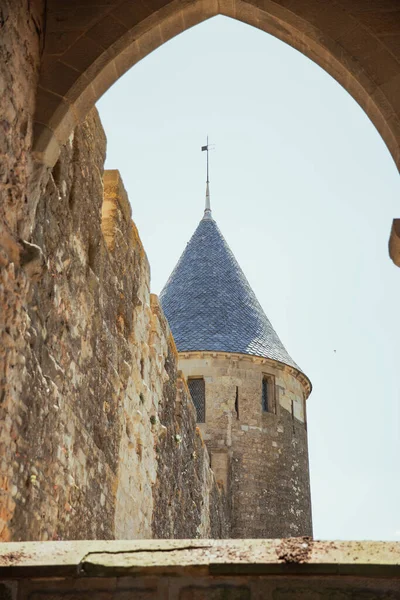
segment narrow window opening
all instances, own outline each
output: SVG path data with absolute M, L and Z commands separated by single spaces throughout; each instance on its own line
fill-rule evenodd
M 262 412 L 276 413 L 276 398 L 275 383 L 275 379 L 273 375 L 264 375 L 262 381 Z
M 269 382 L 267 377 L 263 377 L 262 384 L 262 408 L 263 412 L 269 412 Z
M 205 423 L 205 382 L 203 378 L 188 378 L 188 386 L 191 396 L 193 402 L 196 410 L 197 418 L 198 423 Z
M 291 402 L 291 406 L 292 422 L 293 434 L 295 434 L 295 419 L 294 406 L 294 402 L 292 398 Z
M 236 393 L 235 402 L 235 406 L 236 416 L 238 420 L 239 418 L 239 389 L 237 385 L 236 388 Z

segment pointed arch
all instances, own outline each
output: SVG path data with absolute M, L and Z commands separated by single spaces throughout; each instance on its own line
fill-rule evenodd
M 65 143 L 72 131 L 106 90 L 130 68 L 149 53 L 180 33 L 205 20 L 219 14 L 250 24 L 279 38 L 312 59 L 337 80 L 361 106 L 375 125 L 388 147 L 396 164 L 400 168 L 400 10 L 397 0 L 382 0 L 378 10 L 370 0 L 336 0 L 332 2 L 317 0 L 143 0 L 82 0 L 66 4 L 58 0 L 50 0 L 48 4 L 46 39 L 37 98 L 34 150 L 36 159 L 51 167 L 57 159 L 61 145 Z

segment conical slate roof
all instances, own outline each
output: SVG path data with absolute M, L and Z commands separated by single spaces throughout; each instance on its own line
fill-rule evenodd
M 273 359 L 295 368 L 300 369 L 289 355 L 269 321 L 228 245 L 211 215 L 211 211 L 206 210 L 204 218 L 200 222 L 160 295 L 160 302 L 171 329 L 179 352 L 202 351 L 217 351 L 246 354 Z

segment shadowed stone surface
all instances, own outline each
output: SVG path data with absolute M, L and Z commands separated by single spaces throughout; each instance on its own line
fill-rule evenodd
M 197 228 L 160 295 L 160 301 L 172 331 L 179 352 L 200 351 L 218 351 L 253 355 L 276 360 L 295 368 L 300 369 L 289 355 L 269 321 L 228 245 L 222 235 L 215 221 L 210 218 L 203 218 Z

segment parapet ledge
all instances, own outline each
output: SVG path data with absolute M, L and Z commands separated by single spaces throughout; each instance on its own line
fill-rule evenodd
M 105 170 L 103 175 L 104 195 L 104 200 L 114 200 L 118 203 L 119 207 L 123 214 L 126 222 L 130 221 L 132 217 L 131 207 L 129 201 L 120 173 L 116 168 L 112 170 Z
M 400 577 L 400 542 L 345 541 L 314 541 L 309 538 L 288 538 L 279 540 L 262 539 L 254 540 L 169 540 L 26 542 L 4 543 L 0 545 L 0 579 L 9 580 L 25 578 L 62 577 L 103 577 L 151 575 L 160 577 L 171 574 L 179 576 L 189 573 L 193 576 L 200 575 L 228 575 L 232 577 L 247 575 L 313 575 L 358 576 L 395 578 Z
M 150 304 L 152 312 L 158 319 L 164 332 L 170 349 L 177 362 L 178 360 L 178 352 L 174 338 L 165 315 L 163 311 L 160 303 L 159 298 L 156 294 L 152 293 L 150 296 Z
M 134 247 L 139 253 L 148 262 L 147 257 L 136 226 L 132 220 L 132 212 L 128 197 L 119 170 L 104 170 L 103 181 L 104 191 L 102 209 L 102 222 L 101 227 L 104 238 L 109 251 L 113 252 L 115 250 L 117 234 L 120 230 L 118 223 L 119 215 L 121 215 L 126 227 L 129 232 L 129 237 Z

